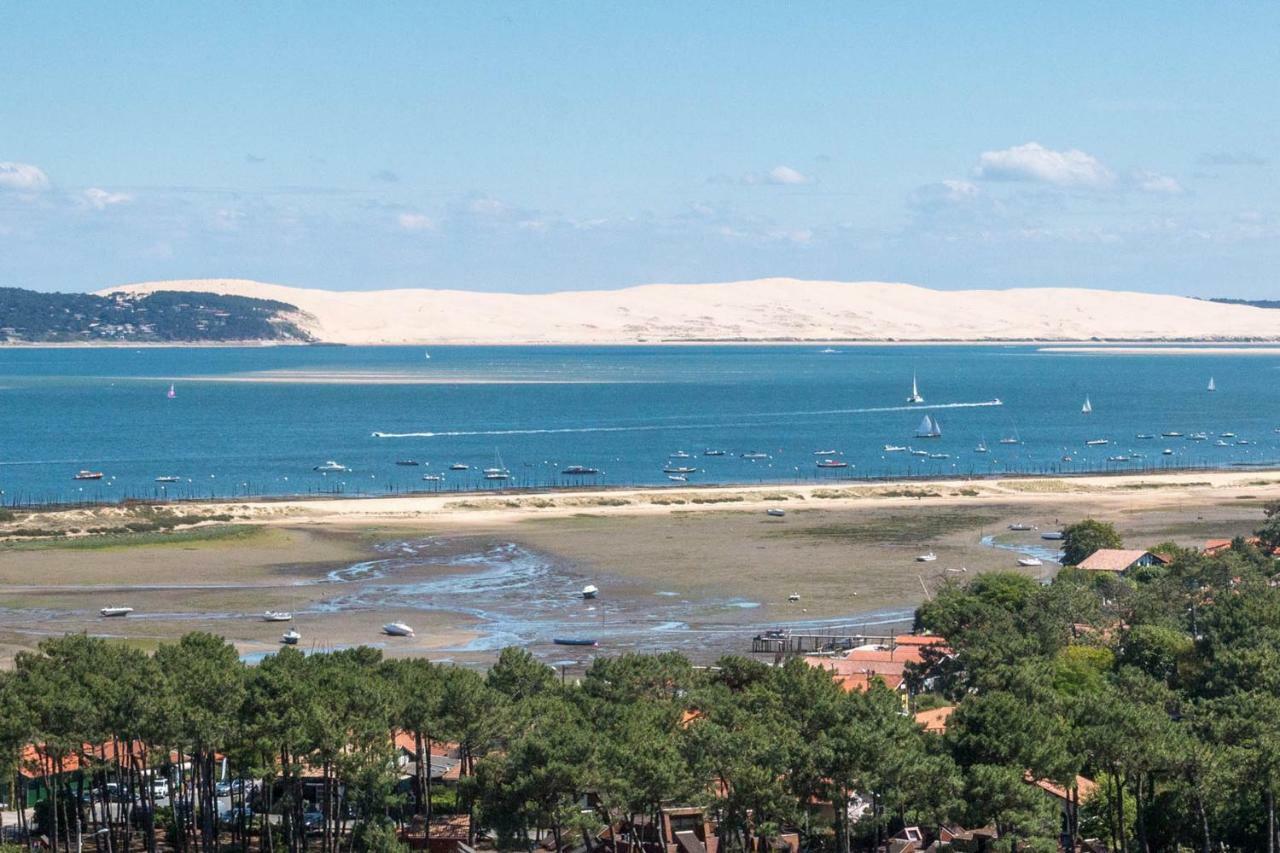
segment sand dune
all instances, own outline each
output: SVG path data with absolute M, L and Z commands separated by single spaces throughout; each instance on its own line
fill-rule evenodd
M 274 299 L 296 305 L 305 314 L 300 323 L 322 341 L 351 344 L 500 344 L 533 343 L 590 344 L 701 341 L 756 341 L 1207 340 L 1280 339 L 1280 311 L 1205 302 L 1176 296 L 1063 288 L 1017 289 L 998 291 L 941 291 L 898 283 L 806 281 L 777 278 L 718 284 L 653 284 L 618 290 L 563 292 L 531 295 L 421 289 L 342 292 L 288 287 L 245 280 L 210 279 L 142 283 L 107 289 L 101 292 L 202 291 Z

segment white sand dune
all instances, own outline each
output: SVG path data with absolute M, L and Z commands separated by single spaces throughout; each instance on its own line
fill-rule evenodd
M 1280 311 L 1206 302 L 1177 296 L 1064 288 L 940 291 L 899 283 L 806 281 L 776 278 L 717 284 L 655 284 L 610 291 L 579 291 L 529 295 L 422 289 L 343 292 L 289 287 L 244 280 L 213 279 L 153 282 L 108 288 L 106 292 L 199 291 L 273 299 L 296 305 L 304 314 L 300 323 L 321 341 L 351 344 L 591 344 L 717 341 L 754 341 L 1211 340 L 1280 339 Z

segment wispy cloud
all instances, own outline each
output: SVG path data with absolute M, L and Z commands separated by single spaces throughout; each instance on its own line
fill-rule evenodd
M 1142 192 L 1175 195 L 1183 193 L 1184 189 L 1178 181 L 1173 177 L 1145 170 L 1137 170 L 1130 176 L 1134 187 Z
M 1020 181 L 1042 183 L 1060 187 L 1098 188 L 1110 185 L 1114 179 L 1113 173 L 1095 157 L 1079 149 L 1053 150 L 1034 142 L 1000 150 L 983 152 L 973 173 L 980 179 L 995 181 Z
M 1231 152 L 1225 151 L 1205 152 L 1198 157 L 1196 163 L 1201 166 L 1214 167 L 1224 167 L 1239 166 L 1258 167 L 1268 165 L 1268 160 L 1252 152 L 1242 151 Z
M 766 177 L 767 183 L 778 185 L 796 185 L 812 183 L 812 178 L 787 165 L 779 165 L 771 169 Z
M 436 226 L 435 220 L 421 213 L 406 212 L 401 214 L 397 217 L 397 221 L 401 229 L 408 231 L 426 231 L 433 230 Z
M 49 185 L 48 177 L 43 170 L 32 164 L 5 161 L 0 163 L 0 190 L 9 190 L 26 193 L 38 192 L 47 189 Z
M 81 195 L 80 199 L 81 203 L 97 210 L 103 210 L 110 206 L 127 203 L 133 200 L 133 196 L 127 193 L 108 191 L 94 186 L 85 190 Z

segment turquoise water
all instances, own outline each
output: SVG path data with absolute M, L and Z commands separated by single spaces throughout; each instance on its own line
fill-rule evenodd
M 159 497 L 195 498 L 340 492 L 348 495 L 564 485 L 676 485 L 662 469 L 668 464 L 699 469 L 687 475 L 689 484 L 838 481 L 856 478 L 1280 465 L 1280 357 L 1273 355 L 1103 355 L 1044 352 L 1029 346 L 949 347 L 851 347 L 835 353 L 792 347 L 438 347 L 359 347 L 297 347 L 202 349 L 0 349 L 0 487 L 7 503 Z M 924 412 L 941 421 L 942 438 L 914 438 Z M 512 477 L 498 485 L 479 476 L 499 455 Z M 849 468 L 819 469 L 817 450 L 837 450 Z M 943 459 L 884 452 L 885 444 L 922 449 Z M 600 474 L 576 478 L 560 473 L 568 464 L 597 468 Z M 926 404 L 905 403 L 914 370 Z M 323 475 L 312 467 L 333 459 L 351 470 Z M 104 472 L 102 481 L 74 481 L 80 468 Z M 1206 434 L 1203 441 L 1159 435 L 1167 431 Z M 157 476 L 179 477 L 177 484 L 156 484 Z M 464 473 L 446 470 L 455 462 L 471 466 Z M 1089 439 L 1109 439 L 1106 446 L 1087 447 Z M 1018 445 L 998 445 L 1001 437 L 1017 437 Z M 1087 395 L 1095 411 L 1079 412 Z M 691 455 L 668 463 L 677 450 Z M 973 452 L 984 439 L 989 453 Z

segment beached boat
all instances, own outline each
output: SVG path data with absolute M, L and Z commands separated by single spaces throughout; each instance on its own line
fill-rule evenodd
M 906 398 L 906 402 L 910 404 L 920 404 L 925 402 L 923 396 L 919 394 L 915 371 L 913 373 L 911 394 Z
M 825 459 L 821 459 L 816 462 L 816 467 L 831 469 L 845 468 L 849 467 L 849 463 L 836 459 L 827 458 Z
M 269 622 L 288 622 L 293 620 L 293 613 L 286 611 L 278 611 L 268 610 L 264 613 L 263 620 Z
M 412 467 L 419 466 L 420 462 L 416 460 L 408 459 L 403 459 L 401 460 L 396 460 L 395 464 L 398 466 Z
M 155 482 L 160 483 L 176 483 L 181 481 L 181 477 L 170 475 L 163 475 L 155 478 Z
M 383 633 L 392 636 L 411 637 L 415 637 L 414 629 L 402 622 L 391 622 L 382 626 Z
M 599 473 L 598 469 L 592 467 L 580 465 L 571 465 L 562 470 L 562 475 L 594 475 Z
M 1032 556 L 1022 556 L 1017 559 L 1017 565 L 1024 567 L 1031 567 L 1042 566 L 1043 562 L 1039 558 Z
M 1102 446 L 1107 445 L 1110 443 L 1108 439 L 1091 439 L 1084 442 L 1088 446 Z
M 581 591 L 581 595 L 583 599 L 594 599 L 598 596 L 599 592 L 598 588 L 592 584 L 587 584 Z
M 908 448 L 904 446 L 891 445 L 887 444 L 883 446 L 883 452 L 905 452 Z
M 134 608 L 127 606 L 108 606 L 100 609 L 100 615 L 103 617 L 125 617 L 134 611 Z
M 1035 529 L 1033 525 L 1019 522 L 1020 523 L 1012 523 L 1007 526 L 1010 531 L 1030 531 Z
M 598 640 L 587 638 L 557 638 L 552 640 L 553 644 L 565 646 L 594 647 L 598 646 Z
M 800 601 L 801 597 L 798 593 L 792 593 L 788 595 L 788 602 L 796 602 Z
M 931 551 L 927 553 L 916 557 L 916 562 L 932 562 L 937 560 L 937 556 Z
M 313 471 L 326 473 L 331 472 L 345 472 L 350 471 L 348 467 L 333 460 L 328 460 L 322 464 L 314 466 Z
M 73 476 L 73 480 L 101 480 L 105 474 L 101 472 L 86 470 L 82 469 Z
M 766 515 L 773 517 L 784 517 L 786 513 L 783 509 L 777 508 L 770 508 L 766 510 Z
M 1046 531 L 1041 533 L 1041 539 L 1049 541 L 1059 541 L 1064 539 L 1064 534 L 1060 531 Z
M 940 423 L 926 414 L 918 426 L 915 435 L 918 438 L 939 438 L 943 435 Z
M 292 628 L 281 635 L 281 642 L 286 645 L 297 645 L 301 638 L 301 634 Z
M 1093 409 L 1090 399 L 1086 395 L 1086 398 L 1082 406 L 1081 411 L 1084 414 L 1088 414 L 1092 413 Z

